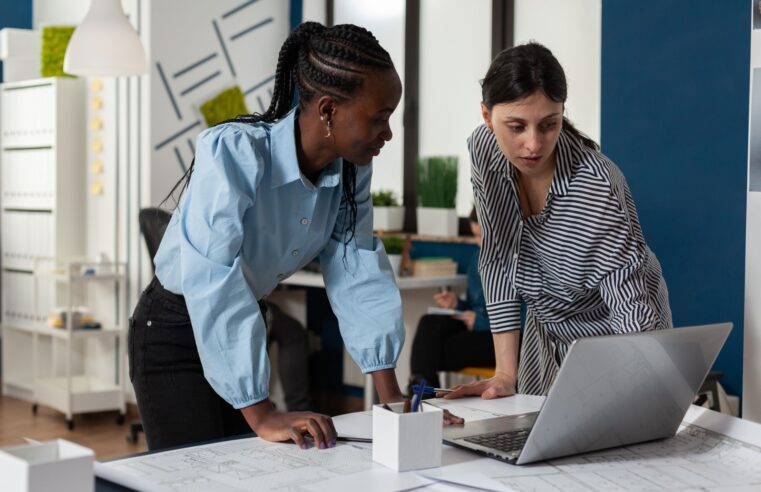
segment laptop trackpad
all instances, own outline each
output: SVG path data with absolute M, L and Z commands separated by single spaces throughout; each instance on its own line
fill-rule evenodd
M 501 432 L 507 432 L 532 427 L 539 412 L 534 412 L 525 414 L 498 417 L 475 421 L 466 422 L 462 425 L 455 425 L 445 426 L 443 430 L 443 440 L 448 441 L 479 435 Z

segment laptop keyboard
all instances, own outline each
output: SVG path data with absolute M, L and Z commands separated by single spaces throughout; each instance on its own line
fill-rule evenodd
M 527 428 L 512 431 L 481 435 L 465 438 L 465 441 L 508 453 L 522 449 L 527 439 L 531 429 Z

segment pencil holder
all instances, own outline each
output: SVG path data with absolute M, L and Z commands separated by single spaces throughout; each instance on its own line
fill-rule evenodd
M 373 460 L 389 468 L 400 471 L 437 467 L 441 466 L 443 411 L 438 408 L 422 402 L 422 411 L 403 413 L 403 403 L 388 404 L 389 410 L 380 405 L 373 405 Z
M 43 492 L 47 491 L 66 492 L 85 492 L 94 490 L 93 451 L 69 441 L 59 439 L 52 441 L 23 445 L 0 450 L 0 481 L 3 492 Z

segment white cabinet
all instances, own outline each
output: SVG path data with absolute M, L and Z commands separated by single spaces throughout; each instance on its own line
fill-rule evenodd
M 35 333 L 47 329 L 46 320 L 51 308 L 64 303 L 65 290 L 54 282 L 37 282 L 34 275 L 35 266 L 51 269 L 58 258 L 82 257 L 85 253 L 85 170 L 85 81 L 80 79 L 46 78 L 0 85 L 0 248 L 2 252 L 2 394 L 33 401 L 35 390 L 34 374 L 38 371 L 45 373 L 55 369 L 52 354 L 60 350 L 60 338 L 45 335 L 35 343 Z M 37 353 L 51 356 L 37 357 L 38 367 L 33 364 L 33 349 L 36 344 Z M 84 365 L 86 361 L 79 360 L 74 363 Z

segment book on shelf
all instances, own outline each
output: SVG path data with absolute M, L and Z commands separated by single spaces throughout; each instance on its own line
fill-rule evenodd
M 426 277 L 437 276 L 454 276 L 457 272 L 457 263 L 450 258 L 441 257 L 417 258 L 413 263 L 413 276 L 422 276 Z

